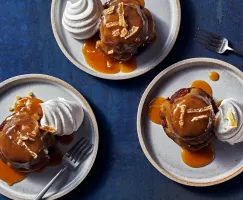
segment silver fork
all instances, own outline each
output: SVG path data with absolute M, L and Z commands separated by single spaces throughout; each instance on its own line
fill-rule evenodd
M 64 155 L 62 161 L 64 166 L 56 175 L 43 189 L 34 199 L 35 200 L 40 200 L 52 185 L 57 179 L 60 175 L 62 175 L 64 171 L 69 170 L 73 170 L 77 168 L 87 156 L 88 155 L 92 152 L 93 148 L 93 146 L 86 138 L 82 137 L 68 152 Z
M 234 49 L 229 46 L 229 42 L 227 39 L 216 34 L 199 28 L 198 29 L 196 33 L 194 39 L 203 46 L 209 50 L 221 54 L 225 53 L 226 50 L 228 50 L 232 51 L 241 56 L 243 56 L 243 51 L 237 50 L 239 49 Z

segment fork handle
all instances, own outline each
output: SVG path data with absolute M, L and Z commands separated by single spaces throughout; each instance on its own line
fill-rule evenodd
M 63 174 L 63 172 L 68 168 L 64 167 L 66 168 L 61 169 L 56 175 L 43 189 L 33 200 L 38 200 L 42 199 L 42 198 L 48 190 L 57 179 L 59 176 Z
M 233 53 L 234 52 L 239 55 L 242 56 L 243 56 L 243 51 L 242 51 L 238 49 L 233 49 Z

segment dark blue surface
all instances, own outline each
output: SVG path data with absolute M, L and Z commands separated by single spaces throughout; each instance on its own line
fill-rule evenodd
M 218 55 L 202 48 L 193 41 L 194 30 L 198 27 L 205 28 L 228 38 L 234 46 L 243 49 L 243 0 L 181 0 L 182 14 L 182 22 L 179 36 L 174 48 L 165 61 L 152 71 L 140 77 L 131 80 L 121 81 L 111 81 L 98 79 L 83 72 L 69 62 L 62 53 L 55 40 L 51 29 L 50 14 L 51 0 L 0 0 L 0 81 L 17 75 L 29 73 L 40 73 L 55 76 L 71 84 L 83 94 L 91 105 L 97 118 L 100 131 L 100 146 L 97 159 L 89 175 L 79 187 L 62 199 L 66 200 L 73 199 L 137 200 L 186 200 L 190 199 L 203 200 L 243 200 L 243 174 L 226 183 L 208 188 L 194 188 L 183 186 L 173 182 L 162 175 L 148 162 L 141 149 L 138 141 L 136 127 L 136 114 L 139 101 L 143 92 L 152 79 L 162 70 L 172 64 L 181 60 L 194 57 L 206 57 L 217 58 L 228 62 L 243 70 L 243 58 L 230 53 L 225 55 Z M 7 199 L 0 195 L 0 200 Z

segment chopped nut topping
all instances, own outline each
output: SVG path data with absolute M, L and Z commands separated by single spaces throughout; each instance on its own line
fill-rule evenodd
M 38 156 L 37 155 L 37 154 L 30 150 L 30 149 L 26 144 L 25 142 L 24 142 L 20 139 L 17 140 L 17 145 L 19 145 L 24 148 L 26 149 L 24 150 L 27 150 L 31 155 L 35 160 Z
M 187 109 L 187 113 L 199 113 L 208 111 L 212 110 L 212 105 L 202 108 L 196 109 Z
M 108 8 L 103 11 L 104 16 L 105 15 L 109 15 L 113 13 L 115 8 L 115 6 L 112 6 Z
M 107 67 L 110 68 L 111 68 L 112 65 L 111 64 L 108 60 L 107 63 Z
M 186 107 L 186 105 L 181 105 L 180 108 L 180 118 L 179 123 L 181 129 L 184 125 L 184 118 Z
M 191 120 L 192 122 L 197 121 L 201 119 L 209 118 L 208 117 L 207 115 L 201 115 L 196 117 L 195 117 Z
M 113 50 L 109 50 L 108 53 L 110 55 L 114 53 L 114 51 Z
M 28 140 L 30 138 L 28 136 L 24 136 L 20 134 L 19 139 L 23 141 Z
M 137 32 L 139 29 L 139 27 L 133 26 L 132 29 L 130 29 L 126 37 L 124 38 L 126 39 L 130 38 L 132 36 L 136 33 L 137 33 Z
M 28 92 L 28 95 L 31 97 L 33 97 L 33 92 Z
M 110 22 L 106 24 L 106 27 L 109 28 L 114 27 L 119 25 L 119 22 Z
M 120 35 L 120 31 L 121 30 L 117 29 L 113 31 L 112 30 L 112 34 L 115 38 L 116 37 Z
M 50 133 L 55 133 L 57 130 L 55 128 L 46 126 L 42 126 L 38 129 L 49 132 Z
M 122 2 L 118 4 L 118 8 L 119 22 L 119 26 L 126 27 L 126 23 L 124 15 L 124 3 Z
M 120 37 L 126 37 L 127 33 L 128 35 L 128 30 L 124 27 L 121 32 Z
M 13 113 L 14 109 L 13 107 L 9 107 L 8 109 L 11 113 L 12 111 Z

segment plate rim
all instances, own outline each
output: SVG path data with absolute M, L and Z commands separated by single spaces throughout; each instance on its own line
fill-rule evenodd
M 164 53 L 164 56 L 159 59 L 152 65 L 139 72 L 132 74 L 127 74 L 123 76 L 115 76 L 111 74 L 106 74 L 93 70 L 87 68 L 80 63 L 77 62 L 68 52 L 62 43 L 62 42 L 58 34 L 55 21 L 55 11 L 56 3 L 60 0 L 52 0 L 51 9 L 51 24 L 54 36 L 57 43 L 62 52 L 71 63 L 83 71 L 93 76 L 104 79 L 113 80 L 121 80 L 134 78 L 138 76 L 142 75 L 153 69 L 161 63 L 168 55 L 171 51 L 178 37 L 179 32 L 181 23 L 181 9 L 180 0 L 175 0 L 177 9 L 177 22 L 175 32 L 171 42 Z
M 240 174 L 243 170 L 243 165 L 237 170 L 233 172 L 229 175 L 227 177 L 221 178 L 215 181 L 199 183 L 197 182 L 187 181 L 180 178 L 176 177 L 158 165 L 157 163 L 152 157 L 147 149 L 147 148 L 144 141 L 142 132 L 143 132 L 141 124 L 142 115 L 142 111 L 144 106 L 145 101 L 148 95 L 152 89 L 163 76 L 165 75 L 176 68 L 181 67 L 184 65 L 189 64 L 201 62 L 208 63 L 212 63 L 220 65 L 235 72 L 238 76 L 243 78 L 243 72 L 234 66 L 224 61 L 218 60 L 219 59 L 207 58 L 204 57 L 200 58 L 194 58 L 183 60 L 172 65 L 167 68 L 158 74 L 151 82 L 147 87 L 143 94 L 138 107 L 137 118 L 137 130 L 139 142 L 142 149 L 146 157 L 149 161 L 161 174 L 174 181 L 183 185 L 198 187 L 203 187 L 216 185 L 227 181 L 235 177 Z
M 99 133 L 97 121 L 93 111 L 91 107 L 87 101 L 81 93 L 68 83 L 58 78 L 49 75 L 41 74 L 23 74 L 25 75 L 21 75 L 10 78 L 0 83 L 0 96 L 2 92 L 1 88 L 10 84 L 17 81 L 26 80 L 31 80 L 35 79 L 39 80 L 50 81 L 58 84 L 61 85 L 69 90 L 75 94 L 85 105 L 90 116 L 92 123 L 94 131 L 94 136 L 95 140 L 93 146 L 94 144 L 94 150 L 93 148 L 94 155 L 88 168 L 82 177 L 68 189 L 66 191 L 58 192 L 47 198 L 47 200 L 52 200 L 57 199 L 64 196 L 69 193 L 82 183 L 85 178 L 86 178 L 90 171 L 93 166 L 97 156 L 99 144 Z M 5 196 L 11 199 L 18 200 L 22 200 L 22 199 L 12 195 L 11 193 L 1 188 L 0 189 L 0 193 Z

